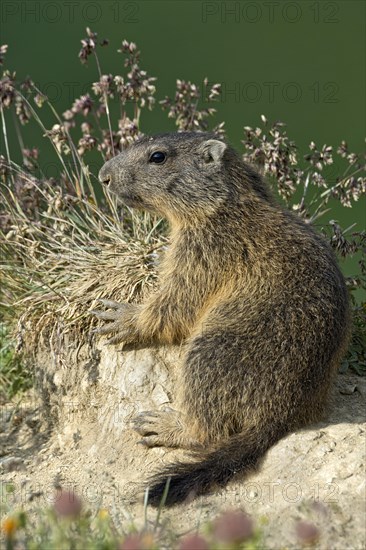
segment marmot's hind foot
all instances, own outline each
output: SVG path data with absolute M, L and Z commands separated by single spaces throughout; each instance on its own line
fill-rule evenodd
M 133 429 L 143 436 L 141 443 L 149 447 L 159 446 L 187 448 L 191 449 L 200 446 L 198 442 L 194 440 L 187 434 L 181 413 L 167 406 L 164 410 L 144 411 L 137 415 L 133 420 Z

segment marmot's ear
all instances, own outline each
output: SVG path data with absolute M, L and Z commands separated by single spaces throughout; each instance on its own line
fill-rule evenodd
M 212 139 L 205 141 L 202 145 L 202 151 L 204 160 L 208 163 L 213 162 L 219 163 L 220 162 L 227 147 L 227 145 L 221 141 Z

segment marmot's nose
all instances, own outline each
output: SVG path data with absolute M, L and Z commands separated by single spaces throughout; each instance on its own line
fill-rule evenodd
M 98 177 L 100 182 L 105 185 L 108 185 L 111 181 L 111 172 L 110 167 L 107 162 L 100 170 L 99 173 Z

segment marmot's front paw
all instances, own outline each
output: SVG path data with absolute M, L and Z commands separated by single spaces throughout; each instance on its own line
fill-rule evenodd
M 107 341 L 107 344 L 116 344 L 122 342 L 130 342 L 138 340 L 138 333 L 135 322 L 140 306 L 134 304 L 124 303 L 119 303 L 114 301 L 103 299 L 98 301 L 108 308 L 110 308 L 108 311 L 92 310 L 91 313 L 100 319 L 108 321 L 113 321 L 93 331 L 99 335 L 111 334 L 115 335 Z

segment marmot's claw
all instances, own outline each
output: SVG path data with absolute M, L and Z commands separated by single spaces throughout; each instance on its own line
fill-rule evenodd
M 101 335 L 108 334 L 117 331 L 119 327 L 119 323 L 116 321 L 112 323 L 108 323 L 107 325 L 97 328 L 94 332 Z
M 157 434 L 153 434 L 155 435 L 150 435 L 146 436 L 141 440 L 137 442 L 137 443 L 149 448 L 159 446 L 164 446 L 164 442 L 162 442 Z
M 119 318 L 120 314 L 120 312 L 116 311 L 110 311 L 92 310 L 90 313 L 94 315 L 100 319 L 107 320 L 115 320 Z
M 118 309 L 122 307 L 123 307 L 124 304 L 112 300 L 104 299 L 98 299 L 97 301 L 104 305 L 106 307 L 113 309 Z
M 153 425 L 160 416 L 157 411 L 144 411 L 133 418 L 132 423 L 132 428 L 136 431 L 142 435 L 146 435 L 147 426 Z M 149 431 L 151 432 L 151 428 Z
M 159 411 L 142 411 L 134 417 L 133 422 L 136 422 L 144 419 L 148 416 L 155 418 L 159 416 Z
M 156 425 L 160 416 L 159 411 L 144 411 L 135 417 L 132 422 L 132 428 L 136 431 L 142 436 L 157 435 Z
M 125 341 L 125 337 L 124 339 L 123 336 L 121 336 L 117 335 L 107 340 L 104 345 L 108 346 L 109 345 L 114 345 L 119 344 Z
M 135 334 L 129 330 L 124 330 L 126 331 L 120 331 L 114 336 L 107 340 L 106 345 L 113 345 L 123 343 L 131 343 L 131 341 L 135 341 L 137 338 Z

